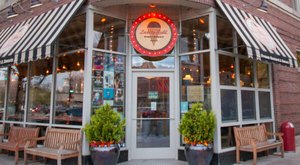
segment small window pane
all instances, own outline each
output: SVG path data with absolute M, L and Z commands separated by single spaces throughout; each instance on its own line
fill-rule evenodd
M 300 51 L 297 51 L 297 60 L 298 66 L 300 69 Z M 299 4 L 299 6 L 300 6 L 300 5 Z
M 182 22 L 182 33 L 180 39 L 180 53 L 197 51 L 200 50 L 209 49 L 209 40 L 210 36 L 209 31 L 209 21 L 208 16 L 203 16 L 205 17 L 201 17 L 185 21 Z
M 222 127 L 221 130 L 221 143 L 222 149 L 228 148 L 230 147 L 234 147 L 235 145 L 235 141 L 234 136 L 233 127 Z
M 23 118 L 25 110 L 25 100 L 27 81 L 27 75 L 28 65 L 26 64 L 19 64 L 21 65 L 16 65 L 11 67 L 10 76 L 9 90 L 8 95 L 8 99 L 6 116 L 7 120 L 14 121 L 23 121 Z
M 5 99 L 5 94 L 8 77 L 8 69 L 6 68 L 0 68 L 0 120 L 3 120 L 4 107 Z
M 230 121 L 237 121 L 238 117 L 237 112 L 237 92 L 234 90 L 223 90 L 222 88 L 221 93 L 221 104 L 222 120 L 223 122 Z
M 219 17 L 217 17 L 217 32 L 218 44 L 218 48 L 225 51 L 233 52 L 233 28 L 231 24 L 228 19 L 223 18 Z
M 236 85 L 235 74 L 235 58 L 233 57 L 221 55 L 219 57 L 219 66 L 220 84 L 223 85 L 230 85 L 234 86 Z
M 240 69 L 240 86 L 243 87 L 254 87 L 254 83 L 253 68 L 253 62 L 247 59 L 248 60 L 244 59 L 242 59 L 241 58 L 239 67 Z
M 125 25 L 125 21 L 103 15 L 95 14 L 94 17 L 94 21 L 93 42 L 93 47 L 96 48 L 113 51 L 124 52 L 125 52 Z
M 241 98 L 242 102 L 242 110 L 243 120 L 252 119 L 256 119 L 256 113 L 255 113 L 256 111 L 255 104 L 256 106 L 255 101 L 255 92 L 253 91 L 241 91 L 242 99 Z
M 268 64 L 263 63 L 259 62 L 257 64 L 257 77 L 258 87 L 261 88 L 267 88 L 271 87 L 269 85 L 269 73 Z
M 270 93 L 268 92 L 259 92 L 259 102 L 260 114 L 260 118 L 271 118 L 271 108 Z

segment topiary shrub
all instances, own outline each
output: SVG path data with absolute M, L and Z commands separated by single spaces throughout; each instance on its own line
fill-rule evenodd
M 97 109 L 96 109 L 94 114 L 91 116 L 91 120 L 90 123 L 86 124 L 83 130 L 84 131 L 89 142 L 92 147 L 106 146 L 110 146 L 112 144 L 116 144 L 120 142 L 123 138 L 125 134 L 124 128 L 125 126 L 125 120 L 121 118 L 121 115 L 117 112 L 112 109 L 110 105 L 106 104 Z
M 216 119 L 215 114 L 211 111 L 203 108 L 203 104 L 201 103 L 194 103 L 189 111 L 183 115 L 178 129 L 179 129 L 180 134 L 183 135 L 185 143 L 194 146 L 198 144 L 203 144 L 201 145 L 207 146 L 212 143 L 213 143 L 215 127 L 216 127 Z

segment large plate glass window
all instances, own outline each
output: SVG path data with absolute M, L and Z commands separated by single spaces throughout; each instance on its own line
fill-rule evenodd
M 3 116 L 5 107 L 4 108 L 5 102 L 5 96 L 7 83 L 8 77 L 8 69 L 6 68 L 0 68 L 0 120 L 3 120 Z
M 27 76 L 28 64 L 21 64 L 17 65 L 11 66 L 10 73 L 10 80 L 8 94 L 8 98 L 6 114 L 6 119 L 12 121 L 23 121 L 24 114 L 26 107 L 25 108 L 26 89 L 28 77 Z

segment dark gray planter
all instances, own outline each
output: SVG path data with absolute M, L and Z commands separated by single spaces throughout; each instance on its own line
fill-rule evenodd
M 92 161 L 94 165 L 116 165 L 120 154 L 120 149 L 118 145 L 115 145 L 114 149 L 113 149 L 109 151 L 100 151 L 93 149 L 91 151 L 91 155 Z
M 197 149 L 197 150 L 194 149 L 189 146 L 191 145 L 185 145 L 185 155 L 187 160 L 189 164 L 190 165 L 210 165 L 211 159 L 212 161 L 213 153 L 213 148 L 212 146 L 202 150 Z

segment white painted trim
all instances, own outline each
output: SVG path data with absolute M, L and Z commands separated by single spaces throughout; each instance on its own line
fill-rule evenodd
M 297 11 L 295 10 L 297 9 L 294 9 L 283 3 L 278 0 L 268 0 L 269 4 L 278 9 L 282 11 L 292 17 L 298 20 L 299 22 L 300 18 L 300 10 Z M 300 4 L 299 0 L 295 0 L 298 1 L 298 6 L 300 5 Z M 300 9 L 300 8 L 299 6 L 298 8 Z

